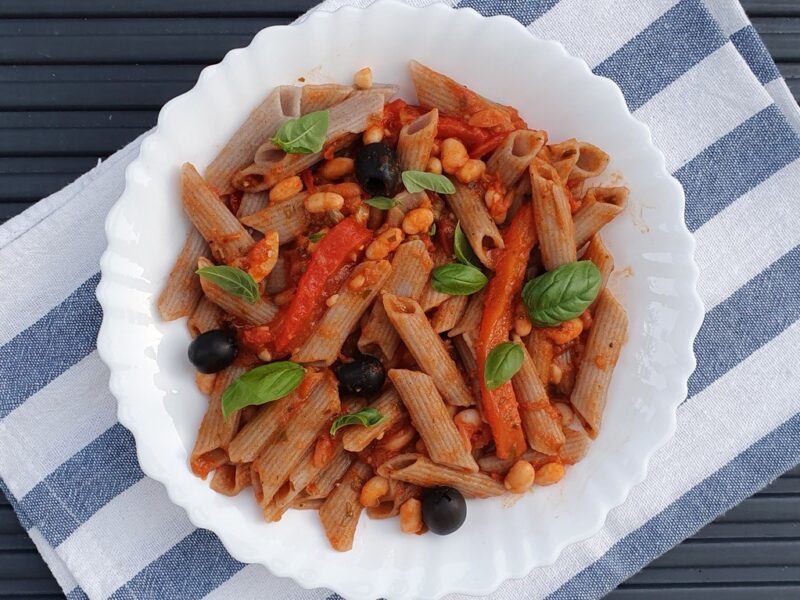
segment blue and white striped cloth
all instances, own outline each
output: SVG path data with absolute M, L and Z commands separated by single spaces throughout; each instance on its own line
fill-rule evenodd
M 687 195 L 686 221 L 696 237 L 702 299 L 708 311 L 695 345 L 699 366 L 689 382 L 689 397 L 679 409 L 677 436 L 652 459 L 649 476 L 622 506 L 612 511 L 600 534 L 568 548 L 554 566 L 538 569 L 525 579 L 506 582 L 491 598 L 596 598 L 604 594 L 662 553 L 800 461 L 800 403 L 796 351 L 800 344 L 800 213 L 800 113 L 770 57 L 736 0 L 618 0 L 601 4 L 591 0 L 465 0 L 460 3 L 487 15 L 504 12 L 523 22 L 533 34 L 562 41 L 568 51 L 585 59 L 596 73 L 618 82 L 634 115 L 646 123 Z M 102 313 L 95 299 L 105 214 L 122 191 L 124 167 L 138 154 L 138 139 L 71 185 L 0 227 L 0 468 L 3 490 L 69 598 L 212 599 L 275 598 L 320 600 L 337 597 L 326 590 L 302 590 L 289 580 L 273 577 L 264 567 L 235 562 L 212 533 L 192 527 L 183 511 L 170 503 L 162 486 L 144 476 L 137 463 L 132 436 L 115 420 L 116 403 L 107 388 L 108 373 L 96 355 L 95 340 Z M 347 1 L 329 0 L 319 8 L 329 10 Z

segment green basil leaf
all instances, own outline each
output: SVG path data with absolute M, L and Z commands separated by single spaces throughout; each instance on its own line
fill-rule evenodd
M 431 226 L 428 232 L 428 236 L 431 237 L 435 236 L 437 231 L 437 225 L 435 221 Z
M 357 412 L 339 416 L 333 422 L 330 429 L 330 433 L 333 437 L 341 427 L 359 424 L 365 427 L 371 427 L 385 420 L 387 417 L 374 408 L 366 408 Z
M 365 201 L 367 205 L 383 210 L 387 210 L 397 205 L 397 201 L 394 199 L 382 196 L 376 196 Z
M 498 344 L 493 348 L 487 357 L 484 369 L 484 381 L 487 389 L 492 390 L 499 387 L 511 379 L 521 367 L 524 359 L 523 351 L 517 344 L 509 342 Z
M 213 283 L 232 295 L 242 298 L 250 304 L 255 304 L 258 300 L 260 296 L 258 286 L 250 274 L 240 269 L 224 265 L 216 265 L 197 269 L 195 273 Z
M 243 374 L 228 386 L 222 396 L 222 412 L 225 419 L 235 411 L 247 406 L 264 404 L 284 397 L 297 388 L 304 378 L 305 370 L 301 365 L 288 361 L 278 361 L 257 367 Z
M 401 176 L 404 185 L 407 191 L 413 193 L 428 190 L 445 194 L 454 194 L 456 190 L 454 185 L 446 176 L 422 171 L 404 171 Z
M 554 326 L 579 316 L 589 307 L 596 298 L 601 286 L 601 273 L 591 261 L 580 261 L 563 265 L 528 282 L 522 290 L 522 297 L 534 326 L 545 327 Z
M 310 113 L 294 119 L 290 119 L 283 123 L 276 134 L 271 140 L 273 144 L 288 153 L 301 154 L 308 154 L 320 152 L 324 145 L 327 135 L 329 124 L 329 114 L 327 110 L 323 110 Z
M 308 238 L 312 243 L 318 243 L 325 236 L 326 232 L 322 231 L 318 231 L 309 235 Z
M 479 268 L 481 264 L 479 260 L 462 230 L 459 222 L 456 227 L 454 237 L 454 253 L 459 262 Z
M 434 290 L 451 295 L 470 295 L 482 289 L 488 282 L 487 277 L 478 269 L 470 265 L 466 265 L 458 263 L 451 263 L 435 268 L 432 272 L 432 277 L 431 284 Z

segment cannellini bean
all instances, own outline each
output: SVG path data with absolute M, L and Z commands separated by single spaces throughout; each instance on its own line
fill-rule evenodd
M 556 483 L 562 479 L 566 470 L 563 464 L 553 462 L 555 463 L 548 463 L 538 468 L 535 473 L 535 483 L 538 485 L 551 485 Z
M 562 425 L 567 426 L 571 424 L 574 418 L 574 413 L 570 406 L 564 403 L 559 402 L 554 404 L 555 408 L 559 414 L 561 419 Z
M 427 163 L 426 170 L 428 172 L 436 174 L 442 174 L 442 164 L 440 159 L 434 156 L 431 156 Z
M 583 330 L 583 321 L 579 318 L 575 318 L 561 323 L 555 326 L 541 329 L 545 335 L 554 343 L 558 345 L 566 344 L 579 336 Z
M 339 299 L 339 295 L 338 294 L 334 294 L 328 298 L 325 303 L 328 307 L 332 307 L 333 306 L 337 303 Z
M 364 67 L 355 73 L 354 78 L 354 83 L 357 88 L 362 89 L 371 89 L 373 82 L 373 76 L 372 71 L 370 67 Z
M 549 371 L 549 382 L 555 385 L 559 384 L 563 376 L 562 370 L 556 363 L 551 363 Z
M 402 228 L 405 233 L 409 235 L 413 235 L 423 233 L 429 231 L 434 221 L 433 211 L 429 208 L 415 208 L 408 212 L 405 216 L 402 222 Z
M 514 330 L 516 334 L 522 337 L 529 335 L 532 329 L 532 325 L 530 320 L 528 316 L 524 314 L 518 314 L 514 320 Z
M 306 197 L 304 204 L 306 211 L 313 213 L 320 213 L 333 210 L 336 211 L 340 210 L 344 204 L 344 198 L 339 194 L 331 192 L 317 192 Z
M 381 445 L 382 448 L 388 451 L 398 451 L 404 448 L 412 441 L 416 434 L 415 430 L 411 425 L 407 425 L 394 432 L 385 436 L 382 440 Z
M 381 476 L 374 476 L 365 483 L 361 490 L 359 500 L 361 505 L 365 507 L 376 507 L 380 502 L 381 498 L 387 494 L 389 490 L 389 483 L 387 479 Z
M 505 477 L 504 482 L 504 487 L 513 493 L 518 494 L 524 493 L 533 486 L 535 475 L 535 470 L 530 462 L 523 460 L 518 460 L 511 468 Z
M 304 186 L 302 180 L 299 176 L 291 176 L 277 183 L 269 192 L 269 198 L 271 202 L 282 202 L 296 195 L 302 191 Z
M 336 157 L 327 161 L 319 168 L 318 173 L 320 176 L 328 180 L 336 180 L 341 178 L 354 172 L 354 159 L 346 157 Z
M 403 503 L 400 508 L 399 514 L 401 530 L 405 533 L 416 534 L 421 532 L 423 527 L 422 514 L 422 506 L 420 501 L 415 498 L 410 498 Z
M 486 168 L 486 164 L 481 159 L 469 159 L 464 164 L 457 172 L 456 176 L 459 181 L 465 184 L 471 183 L 479 180 L 485 172 Z
M 441 161 L 444 172 L 454 174 L 466 164 L 469 159 L 469 155 L 465 146 L 458 138 L 447 138 L 441 142 Z
M 382 141 L 384 135 L 384 131 L 382 125 L 373 125 L 366 129 L 362 137 L 363 143 L 365 145 L 380 142 Z
M 366 257 L 370 260 L 379 260 L 385 258 L 401 244 L 404 238 L 403 232 L 400 228 L 394 227 L 388 229 L 382 233 L 374 240 L 370 244 L 366 250 Z
M 250 264 L 248 272 L 257 283 L 263 281 L 272 271 L 277 263 L 279 252 L 279 234 L 275 231 L 269 231 L 262 240 L 258 241 L 248 252 L 248 257 Z
M 349 289 L 353 290 L 357 290 L 364 286 L 366 279 L 363 275 L 358 275 L 351 279 L 348 283 Z

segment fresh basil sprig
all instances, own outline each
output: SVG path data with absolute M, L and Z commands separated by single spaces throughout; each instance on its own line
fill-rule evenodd
M 198 275 L 218 286 L 227 292 L 243 299 L 251 304 L 255 304 L 258 300 L 260 296 L 258 286 L 252 276 L 248 273 L 238 268 L 225 265 L 216 265 L 200 268 L 195 271 Z
M 332 424 L 330 429 L 330 433 L 333 437 L 341 427 L 359 424 L 365 427 L 371 427 L 385 420 L 387 417 L 374 408 L 366 408 L 357 412 L 348 414 L 342 415 L 335 419 Z
M 390 198 L 382 196 L 376 196 L 365 201 L 365 203 L 371 206 L 381 210 L 387 210 L 397 205 L 398 204 L 397 200 Z
M 225 419 L 235 411 L 247 406 L 264 404 L 284 397 L 293 391 L 302 381 L 306 371 L 301 365 L 288 361 L 278 361 L 257 367 L 243 374 L 228 386 L 222 396 L 222 412 Z
M 521 367 L 524 359 L 523 351 L 516 343 L 506 342 L 497 345 L 492 349 L 487 357 L 484 367 L 484 382 L 487 389 L 492 390 L 499 387 L 511 379 Z
M 319 231 L 309 235 L 308 238 L 312 243 L 317 243 L 322 240 L 322 239 L 326 234 L 327 233 L 323 231 Z
M 601 274 L 592 261 L 580 261 L 565 264 L 528 282 L 522 290 L 522 298 L 533 324 L 540 327 L 550 327 L 580 316 L 592 303 L 596 298 L 601 286 Z
M 481 264 L 462 229 L 459 222 L 455 228 L 454 239 L 454 253 L 459 262 L 479 268 Z
M 288 153 L 301 154 L 309 154 L 321 151 L 325 142 L 329 125 L 329 114 L 327 110 L 323 110 L 310 113 L 297 118 L 285 121 L 271 140 L 274 145 Z
M 445 194 L 454 194 L 456 190 L 454 185 L 446 176 L 422 171 L 404 171 L 401 175 L 403 183 L 407 191 L 413 193 L 428 190 Z
M 434 268 L 432 272 L 431 285 L 435 291 L 452 295 L 470 295 L 482 289 L 488 282 L 487 277 L 478 269 L 470 265 L 466 265 L 458 263 L 451 263 Z

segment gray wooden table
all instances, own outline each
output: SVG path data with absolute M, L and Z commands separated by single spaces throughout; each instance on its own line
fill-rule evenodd
M 203 66 L 218 61 L 227 50 L 247 44 L 254 33 L 268 25 L 286 23 L 315 2 L 309 0 L 0 0 L 0 223 L 62 187 L 155 124 L 157 112 L 166 101 L 191 87 Z M 612 600 L 800 599 L 800 468 L 795 469 L 651 564 L 609 595 Z M 0 600 L 63 598 L 61 591 L 0 493 Z M 795 95 L 800 97 L 800 0 L 745 0 L 744 5 Z

